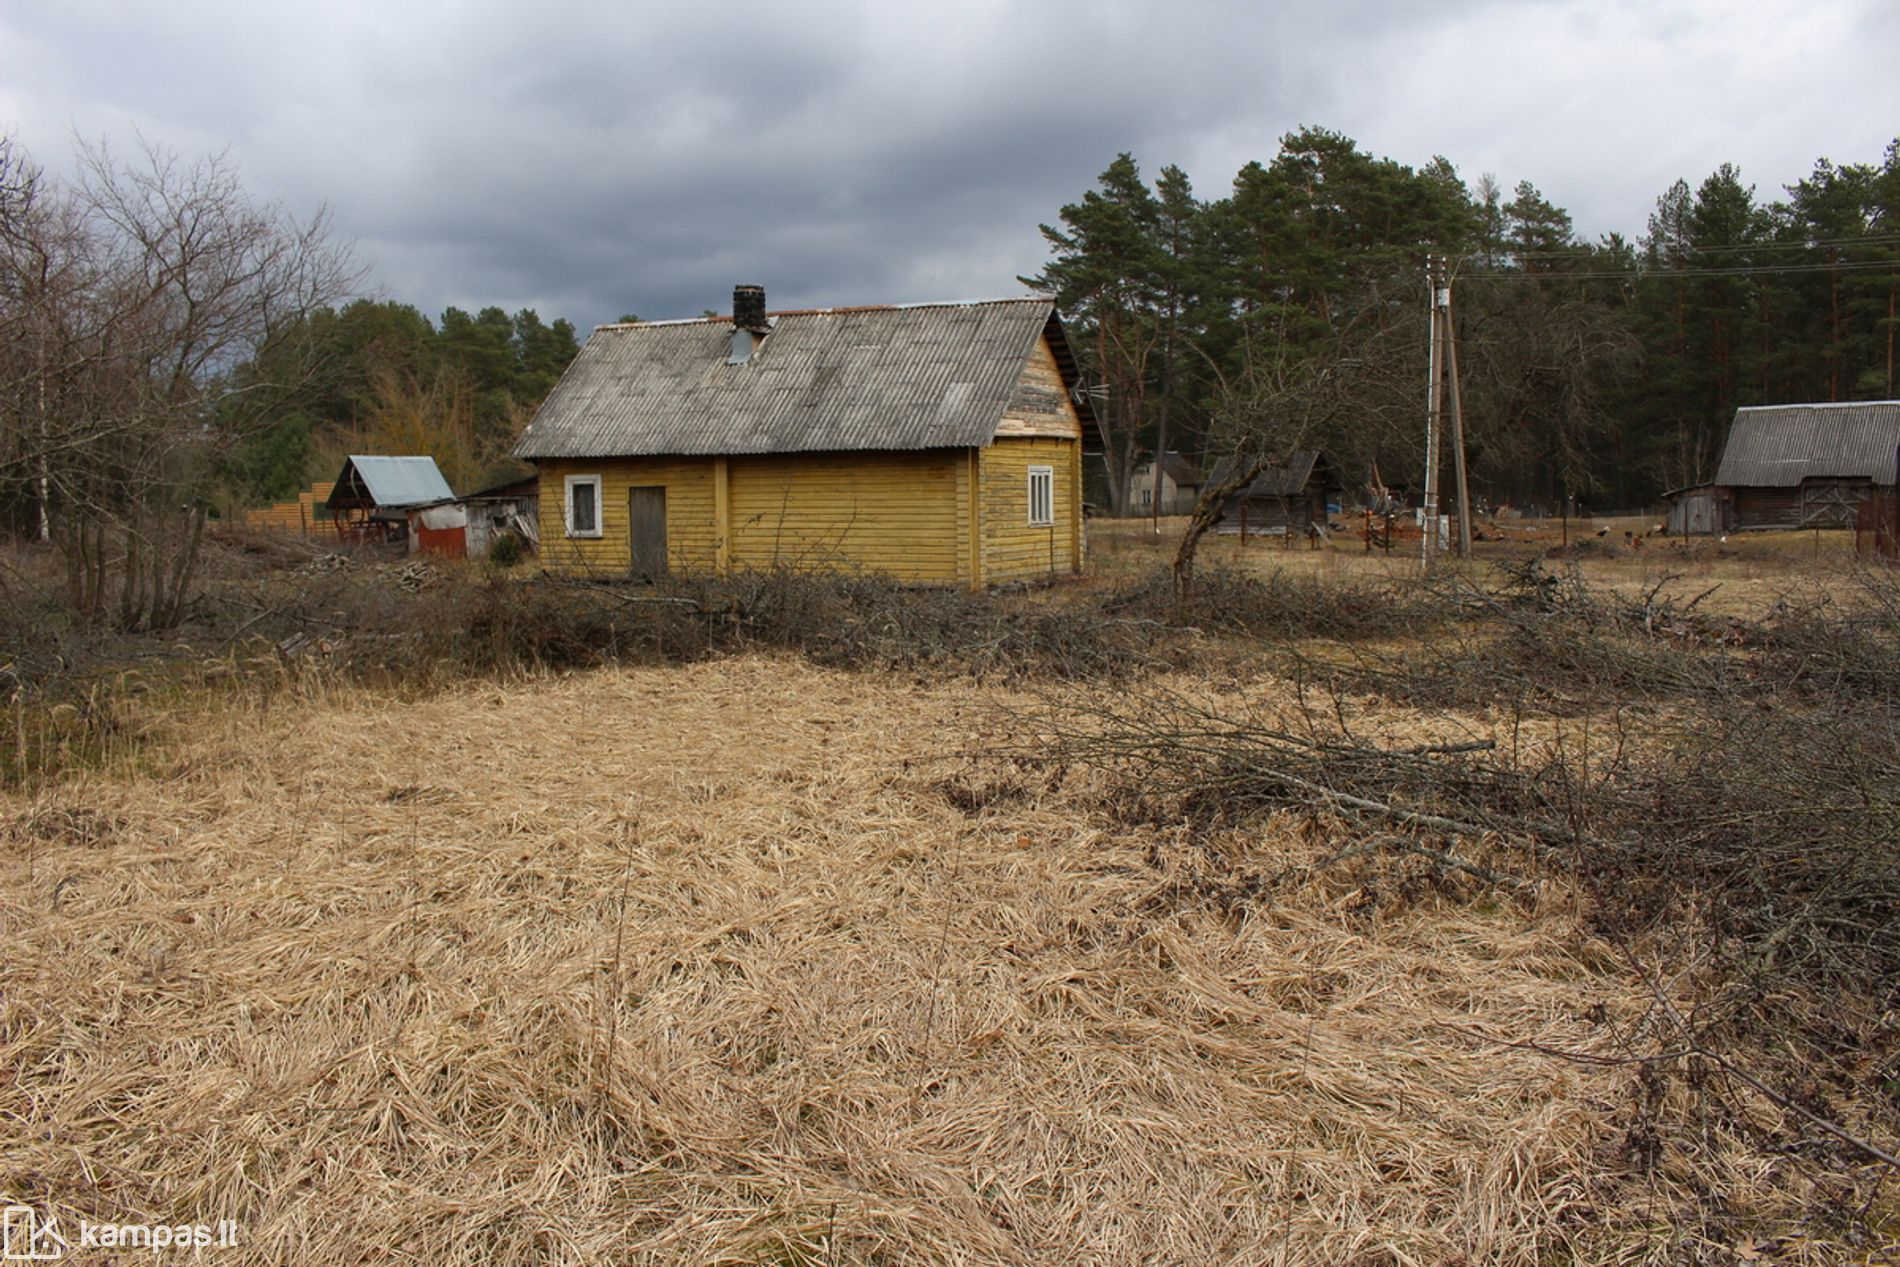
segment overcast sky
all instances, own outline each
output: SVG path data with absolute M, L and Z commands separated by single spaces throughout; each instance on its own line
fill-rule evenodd
M 651 319 L 727 310 L 734 283 L 763 283 L 773 308 L 1005 296 L 1047 259 L 1037 226 L 1086 191 L 1119 150 L 1132 151 L 1150 177 L 1170 161 L 1186 168 L 1202 197 L 1221 196 L 1246 160 L 1271 160 L 1282 134 L 1309 123 L 1345 133 L 1371 153 L 1416 167 L 1442 153 L 1466 179 L 1529 180 L 1572 214 L 1582 235 L 1638 234 L 1662 190 L 1733 161 L 1765 201 L 1810 172 L 1817 158 L 1876 163 L 1900 130 L 1900 4 L 1893 0 L 1338 0 L 1328 3 L 970 0 L 956 5 L 758 0 L 426 3 L 420 0 L 107 3 L 84 0 L 0 0 L 0 122 L 48 169 L 65 169 L 74 135 L 132 149 L 138 136 L 192 154 L 228 150 L 252 192 L 306 214 L 326 202 L 380 295 L 422 307 L 528 306 L 586 328 L 630 311 Z

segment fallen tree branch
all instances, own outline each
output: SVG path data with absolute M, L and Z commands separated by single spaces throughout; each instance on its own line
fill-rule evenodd
M 1449 850 L 1434 850 L 1410 841 L 1386 838 L 1344 849 L 1314 862 L 1282 872 L 1282 878 L 1308 874 L 1352 858 L 1382 852 L 1395 852 L 1423 857 L 1441 867 L 1469 874 L 1490 884 L 1516 889 L 1531 888 L 1529 881 L 1453 856 Z

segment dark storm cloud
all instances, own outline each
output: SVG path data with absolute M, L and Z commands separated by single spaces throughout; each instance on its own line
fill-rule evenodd
M 1675 175 L 1698 176 L 1749 148 L 1731 102 L 1762 83 L 1793 102 L 1772 120 L 1793 170 L 1749 172 L 1771 196 L 1823 151 L 1844 159 L 1874 159 L 1862 131 L 1836 132 L 1788 56 L 1892 32 L 1878 5 L 1802 5 L 1764 40 L 1763 20 L 1692 0 L 1662 6 L 1609 3 L 1366 3 L 1338 5 L 972 3 L 943 8 L 843 3 L 581 5 L 25 6 L 0 10 L 0 108 L 43 162 L 61 161 L 69 127 L 85 136 L 146 137 L 193 153 L 229 147 L 254 191 L 306 210 L 326 200 L 386 293 L 437 313 L 445 304 L 527 306 L 586 325 L 631 310 L 659 318 L 725 307 L 735 281 L 765 283 L 775 307 L 1004 295 L 1046 258 L 1036 226 L 1079 197 L 1119 150 L 1133 151 L 1151 176 L 1168 161 L 1187 166 L 1204 196 L 1218 196 L 1243 161 L 1271 158 L 1280 135 L 1307 122 L 1339 129 L 1373 151 L 1416 166 L 1443 152 L 1466 174 L 1533 179 L 1588 231 L 1639 231 L 1645 206 Z M 1892 119 L 1893 88 L 1853 113 Z

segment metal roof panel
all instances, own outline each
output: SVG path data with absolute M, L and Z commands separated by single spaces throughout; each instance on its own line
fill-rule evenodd
M 1292 454 L 1287 465 L 1265 467 L 1238 495 L 1250 498 L 1258 498 L 1296 495 L 1306 488 L 1321 457 L 1317 450 L 1301 450 Z M 1217 486 L 1229 479 L 1233 471 L 1233 459 L 1221 458 L 1214 466 L 1207 479 L 1208 484 Z
M 349 470 L 353 466 L 362 484 L 379 507 L 407 506 L 451 499 L 454 495 L 432 458 L 425 456 L 350 455 L 336 483 L 340 486 L 347 483 Z
M 1714 481 L 1722 486 L 1794 487 L 1807 478 L 1868 478 L 1877 484 L 1893 485 L 1896 475 L 1896 454 L 1900 449 L 1900 400 L 1744 407 L 1737 410 Z

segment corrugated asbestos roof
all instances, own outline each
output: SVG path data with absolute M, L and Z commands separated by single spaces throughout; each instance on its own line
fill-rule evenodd
M 728 318 L 614 325 L 597 328 L 514 448 L 516 457 L 541 459 L 652 455 L 725 455 L 982 446 L 991 442 L 1039 336 L 1049 330 L 1065 375 L 1073 380 L 1073 365 L 1050 301 L 1031 299 L 783 313 L 745 364 L 728 364 L 734 330 Z M 1093 429 L 1091 416 L 1084 410 L 1085 435 Z
M 1896 473 L 1896 450 L 1900 448 L 1900 401 L 1863 402 L 1746 407 L 1738 409 L 1714 481 L 1717 485 L 1791 487 L 1810 477 L 1843 478 L 1871 478 L 1876 484 L 1893 485 Z
M 1240 494 L 1250 498 L 1289 496 L 1298 494 L 1306 488 L 1321 457 L 1319 451 L 1295 451 L 1286 467 L 1266 467 Z M 1208 484 L 1218 486 L 1229 478 L 1233 469 L 1232 460 L 1223 458 L 1216 463 L 1208 478 Z
M 349 455 L 328 500 L 331 507 L 360 504 L 362 492 L 378 507 L 401 507 L 451 499 L 454 494 L 430 456 Z

